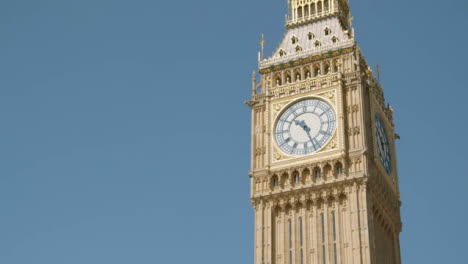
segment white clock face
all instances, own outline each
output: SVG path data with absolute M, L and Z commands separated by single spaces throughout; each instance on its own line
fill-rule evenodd
M 335 130 L 336 124 L 336 116 L 332 107 L 324 101 L 316 99 L 307 99 L 295 103 L 286 109 L 279 117 L 276 123 L 275 130 L 275 139 L 277 144 L 282 151 L 290 155 L 299 156 L 312 154 L 326 145 L 331 138 Z
M 375 133 L 376 133 L 377 148 L 380 159 L 385 170 L 388 175 L 391 176 L 392 170 L 392 162 L 391 158 L 389 142 L 386 134 L 384 126 L 380 118 L 376 113 L 375 115 L 375 121 L 376 129 Z

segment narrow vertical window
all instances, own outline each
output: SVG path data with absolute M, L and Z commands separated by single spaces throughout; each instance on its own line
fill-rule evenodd
M 322 250 L 323 264 L 326 264 L 326 253 L 325 236 L 325 226 L 324 219 L 324 215 L 322 212 L 321 217 L 322 234 Z
M 273 179 L 273 186 L 275 187 L 279 187 L 280 183 L 279 185 L 279 180 L 277 176 L 274 176 Z
M 296 183 L 300 183 L 300 178 L 299 174 L 295 174 L 294 178 L 294 182 Z
M 292 261 L 292 252 L 293 254 L 292 249 L 292 223 L 290 219 L 289 221 L 289 262 L 290 264 L 294 263 Z
M 337 254 L 336 237 L 336 230 L 335 217 L 335 213 L 333 210 L 332 214 L 333 226 L 333 238 L 334 254 L 334 263 L 337 264 Z
M 343 174 L 343 166 L 340 164 L 338 164 L 336 168 L 336 174 L 339 175 Z
M 301 262 L 299 263 L 304 264 L 303 261 L 303 225 L 302 218 L 300 218 L 300 256 Z
M 321 178 L 321 170 L 320 169 L 316 169 L 315 172 L 315 179 L 317 179 Z

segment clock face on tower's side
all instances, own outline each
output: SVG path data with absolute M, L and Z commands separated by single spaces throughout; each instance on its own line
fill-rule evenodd
M 392 170 L 391 157 L 389 144 L 388 140 L 383 123 L 379 116 L 375 113 L 376 134 L 377 148 L 380 159 L 385 170 L 390 177 Z
M 335 130 L 336 124 L 336 116 L 332 107 L 324 101 L 317 99 L 305 99 L 297 102 L 290 106 L 281 114 L 276 122 L 275 131 L 275 139 L 277 144 L 282 151 L 290 155 L 301 156 L 311 154 L 322 148 L 331 138 Z

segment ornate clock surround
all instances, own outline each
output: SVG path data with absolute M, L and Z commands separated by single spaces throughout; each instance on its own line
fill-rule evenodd
M 308 162 L 308 160 L 325 155 L 341 155 L 344 147 L 344 137 L 345 133 L 343 115 L 342 116 L 343 106 L 342 97 L 343 89 L 340 75 L 336 75 L 333 82 L 326 82 L 331 78 L 318 78 L 308 82 L 298 83 L 295 86 L 293 92 L 285 93 L 280 96 L 274 97 L 279 99 L 273 100 L 269 110 L 271 114 L 269 121 L 270 126 L 269 128 L 270 134 L 269 139 L 270 159 L 272 162 L 272 168 L 274 168 L 274 164 L 280 164 L 291 160 Z M 326 102 L 332 107 L 336 114 L 336 126 L 334 134 L 325 146 L 312 154 L 304 156 L 297 156 L 289 155 L 280 150 L 275 141 L 274 135 L 276 120 L 287 107 L 297 102 L 309 98 L 314 98 L 322 100 Z M 313 88 L 309 85 L 311 82 L 318 83 L 324 82 L 324 85 L 316 85 Z M 287 85 L 284 90 L 288 90 Z

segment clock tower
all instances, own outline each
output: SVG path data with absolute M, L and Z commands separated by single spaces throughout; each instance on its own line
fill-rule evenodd
M 400 215 L 400 201 L 395 143 L 397 136 L 394 129 L 392 109 L 385 101 L 382 87 L 355 41 L 351 15 L 347 0 L 288 0 L 288 13 L 286 17 L 286 32 L 279 46 L 271 57 L 263 57 L 263 40 L 262 51 L 259 55 L 259 80 L 253 75 L 251 100 L 246 103 L 250 106 L 252 115 L 251 144 L 251 199 L 255 212 L 255 264 L 401 264 L 399 236 L 402 227 Z

